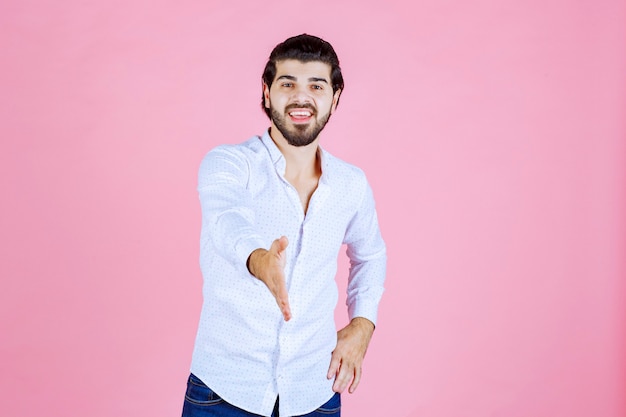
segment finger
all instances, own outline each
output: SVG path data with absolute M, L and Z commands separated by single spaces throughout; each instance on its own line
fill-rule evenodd
M 289 242 L 288 243 L 288 238 L 285 236 L 280 236 L 282 237 L 278 239 L 279 243 L 279 252 L 280 252 L 284 251 L 287 247 Z
M 341 393 L 343 392 L 352 378 L 354 370 L 353 366 L 348 365 L 346 362 L 342 362 L 340 367 L 339 372 L 335 380 L 333 387 L 333 391 Z
M 288 293 L 285 284 L 284 280 L 281 280 L 278 284 L 276 299 L 278 305 L 283 315 L 285 321 L 289 321 L 291 317 L 291 312 L 288 297 Z
M 273 241 L 270 250 L 279 255 L 286 249 L 288 245 L 288 241 L 287 237 L 283 236 L 280 237 L 280 238 Z
M 339 355 L 336 355 L 333 353 L 327 374 L 327 379 L 331 379 L 336 376 L 340 366 L 341 361 Z
M 356 366 L 358 367 L 355 367 L 355 373 L 354 378 L 349 388 L 349 393 L 351 394 L 355 392 L 359 384 L 361 377 L 362 372 L 362 368 L 360 366 Z
M 289 321 L 290 320 L 292 316 L 288 300 L 283 301 L 279 302 L 279 307 L 285 321 Z

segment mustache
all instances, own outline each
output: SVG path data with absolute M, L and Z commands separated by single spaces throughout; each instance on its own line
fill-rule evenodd
M 317 112 L 316 109 L 312 104 L 308 103 L 301 103 L 303 104 L 297 103 L 293 103 L 288 105 L 285 107 L 285 111 L 287 114 L 290 110 L 297 109 L 309 109 L 314 116 Z

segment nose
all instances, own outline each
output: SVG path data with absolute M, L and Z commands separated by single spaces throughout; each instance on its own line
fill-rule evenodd
M 306 85 L 296 85 L 293 91 L 292 97 L 292 102 L 301 103 L 309 103 L 312 101 L 311 98 L 310 93 Z

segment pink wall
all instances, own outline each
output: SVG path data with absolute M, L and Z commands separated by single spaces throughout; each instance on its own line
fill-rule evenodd
M 626 415 L 626 221 L 626 78 L 626 7 L 623 1 L 560 0 L 375 2 L 324 0 L 309 4 L 280 1 L 112 1 L 108 2 L 9 0 L 0 4 L 0 134 L 1 222 L 0 273 L 0 416 L 179 416 L 201 300 L 198 260 L 199 206 L 195 190 L 197 166 L 205 152 L 220 142 L 240 142 L 268 126 L 260 107 L 260 74 L 271 47 L 288 36 L 306 31 L 331 40 L 341 57 L 347 86 L 342 101 L 322 140 L 328 150 L 366 169 L 376 194 L 382 226 L 389 249 L 388 287 L 358 392 L 345 398 L 344 416 L 455 417 L 621 417 Z

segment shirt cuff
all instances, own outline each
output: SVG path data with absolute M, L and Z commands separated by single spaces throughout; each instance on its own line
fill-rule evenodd
M 249 271 L 247 267 L 247 261 L 251 253 L 255 250 L 261 248 L 265 248 L 265 244 L 259 235 L 255 235 L 248 238 L 243 239 L 239 240 L 235 246 L 235 251 L 238 261 L 238 266 L 240 266 L 247 275 L 253 278 L 258 281 Z
M 355 301 L 352 306 L 350 306 L 348 311 L 350 321 L 356 317 L 361 317 L 365 318 L 369 320 L 376 326 L 377 315 L 378 309 L 378 302 L 371 300 L 365 299 L 361 299 Z

